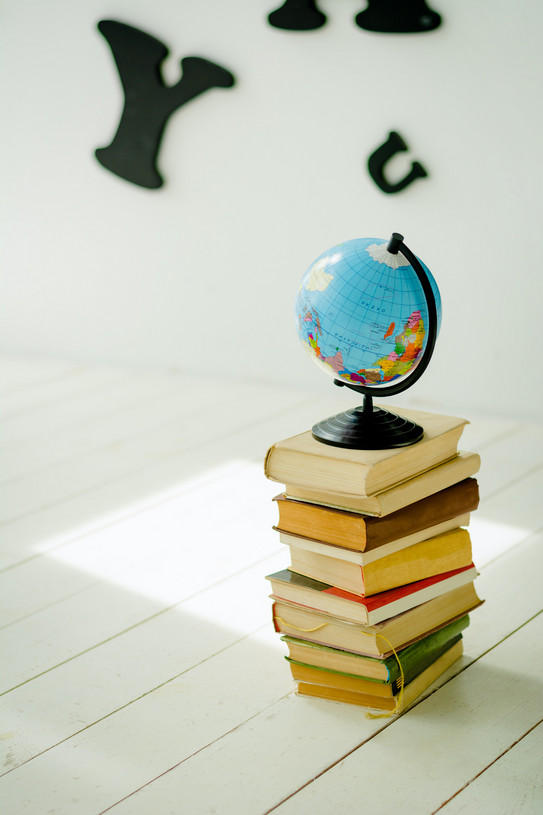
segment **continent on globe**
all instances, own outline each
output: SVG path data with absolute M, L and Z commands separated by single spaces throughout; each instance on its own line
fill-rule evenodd
M 377 360 L 375 364 L 376 368 L 367 371 L 363 370 L 357 372 L 365 377 L 367 381 L 378 382 L 389 382 L 406 373 L 411 369 L 421 353 L 425 334 L 424 325 L 419 311 L 417 309 L 408 319 L 404 327 L 404 331 L 395 338 L 395 348 L 388 355 Z M 375 371 L 381 369 L 382 377 L 374 379 Z
M 394 349 L 384 356 L 375 361 L 372 367 L 359 369 L 356 373 L 345 369 L 342 352 L 338 349 L 333 356 L 324 356 L 318 344 L 318 339 L 320 327 L 317 314 L 306 313 L 302 318 L 305 322 L 315 322 L 314 330 L 308 333 L 308 340 L 310 347 L 319 360 L 325 364 L 330 366 L 335 373 L 350 381 L 361 384 L 375 384 L 383 382 L 389 382 L 409 372 L 420 355 L 422 350 L 425 333 L 424 326 L 420 311 L 416 310 L 410 316 L 404 326 L 403 332 L 396 336 Z M 390 337 L 394 329 L 394 322 L 385 334 L 384 339 Z

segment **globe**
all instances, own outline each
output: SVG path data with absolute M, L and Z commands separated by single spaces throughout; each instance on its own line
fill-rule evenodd
M 430 271 L 404 243 L 402 234 L 393 233 L 391 239 L 363 238 L 350 240 L 332 247 L 317 258 L 305 273 L 299 288 L 295 305 L 296 325 L 300 341 L 315 363 L 333 377 L 336 385 L 343 385 L 364 394 L 364 405 L 320 422 L 312 427 L 313 437 L 323 443 L 359 449 L 378 449 L 403 446 L 415 443 L 423 437 L 423 428 L 413 422 L 379 407 L 373 407 L 372 394 L 387 396 L 403 391 L 420 377 L 428 365 L 441 324 L 441 299 L 438 287 Z
M 378 389 L 408 375 L 416 367 L 425 351 L 428 335 L 428 306 L 422 285 L 412 265 L 400 252 L 393 254 L 387 248 L 389 241 L 375 238 L 361 238 L 346 241 L 327 250 L 314 261 L 304 275 L 295 302 L 296 327 L 303 346 L 317 365 L 333 377 L 348 383 Z M 428 268 L 419 260 L 430 283 L 436 304 L 437 319 L 436 336 L 441 325 L 441 300 L 438 287 Z

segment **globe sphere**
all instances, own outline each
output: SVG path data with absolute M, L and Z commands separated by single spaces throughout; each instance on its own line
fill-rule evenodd
M 388 240 L 376 238 L 361 238 L 347 241 L 330 248 L 314 261 L 303 276 L 295 302 L 295 320 L 299 339 L 315 363 L 334 378 L 360 386 L 372 387 L 376 390 L 409 375 L 417 366 L 423 355 L 427 344 L 429 319 L 427 302 L 420 280 L 409 262 L 401 253 L 393 254 L 387 250 Z M 441 325 L 441 299 L 438 287 L 428 268 L 420 261 L 429 281 L 435 298 L 437 318 L 436 335 Z

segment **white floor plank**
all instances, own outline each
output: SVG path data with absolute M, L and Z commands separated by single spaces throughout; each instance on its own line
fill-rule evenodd
M 96 368 L 82 368 L 73 372 L 68 376 L 36 384 L 32 387 L 14 391 L 3 395 L 0 401 L 0 415 L 4 428 L 9 427 L 8 423 L 10 419 L 17 419 L 25 417 L 30 421 L 42 410 L 57 406 L 63 403 L 68 403 L 132 377 L 129 372 L 105 367 Z
M 540 815 L 543 810 L 543 781 L 542 777 L 543 757 L 543 723 L 541 723 L 502 755 L 482 773 L 476 777 L 451 800 L 438 810 L 441 815 L 472 815 L 485 812 L 492 801 L 492 815 Z
M 539 468 L 543 465 L 543 425 L 531 425 L 527 424 L 499 439 L 497 443 L 490 443 L 484 446 L 481 452 L 481 468 L 477 476 L 479 482 L 481 497 L 486 498 L 498 492 L 503 486 L 523 477 L 531 470 Z
M 32 388 L 38 384 L 58 380 L 71 375 L 76 371 L 85 370 L 89 367 L 54 359 L 39 359 L 31 357 L 12 357 L 0 354 L 0 394 L 8 394 Z
M 510 485 L 499 489 L 488 498 L 483 498 L 476 512 L 472 513 L 469 527 L 473 550 L 473 558 L 478 567 L 484 565 L 532 533 L 543 529 L 543 504 L 534 497 L 543 494 L 543 466 L 516 480 Z
M 78 421 L 79 416 L 90 416 L 96 409 L 107 405 L 110 397 L 121 386 L 133 378 L 130 373 L 113 369 L 93 369 L 89 371 L 83 370 L 61 380 L 63 384 L 69 382 L 73 391 L 69 398 L 59 399 L 30 411 L 23 411 L 7 418 L 1 423 L 0 450 L 5 451 L 18 445 L 35 442 L 50 434 L 61 433 L 68 427 Z

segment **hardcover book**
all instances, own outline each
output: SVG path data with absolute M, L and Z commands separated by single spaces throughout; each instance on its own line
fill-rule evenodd
M 377 494 L 366 496 L 362 496 L 349 491 L 343 492 L 339 489 L 339 482 L 332 477 L 328 479 L 326 488 L 319 489 L 303 485 L 296 481 L 294 472 L 290 481 L 285 481 L 285 495 L 289 498 L 336 508 L 350 510 L 379 517 L 385 516 L 476 474 L 480 467 L 480 458 L 478 454 L 461 451 L 448 461 L 438 465 L 395 486 L 388 488 Z
M 413 534 L 409 536 L 361 551 L 350 547 L 345 547 L 302 536 L 297 534 L 283 532 L 277 527 L 273 527 L 279 534 L 280 542 L 289 546 L 293 546 L 333 557 L 336 555 L 341 558 L 363 566 L 420 542 L 460 527 L 468 527 L 470 520 L 470 515 L 466 514 Z
M 327 583 L 315 580 L 287 569 L 267 576 L 272 588 L 272 599 L 294 604 L 307 609 L 334 616 L 347 621 L 367 625 L 374 625 L 402 613 L 467 584 L 472 583 L 477 575 L 476 568 L 472 565 L 399 587 L 367 597 L 347 592 Z
M 414 679 L 461 639 L 463 635 L 459 634 L 435 652 L 425 664 L 419 664 L 413 669 L 408 677 L 404 675 L 390 683 L 325 668 L 314 666 L 287 658 L 293 678 L 298 681 L 324 685 L 340 689 L 356 691 L 360 693 L 365 693 L 385 698 L 389 698 L 395 696 L 402 686 L 402 681 L 405 686 Z
M 289 653 L 288 659 L 300 663 L 363 677 L 390 684 L 399 683 L 403 670 L 404 682 L 408 682 L 423 670 L 452 644 L 452 640 L 456 640 L 469 625 L 469 616 L 465 615 L 390 656 L 382 659 L 364 656 L 350 652 L 321 645 L 302 639 L 286 636 L 280 638 L 286 643 Z
M 349 689 L 302 681 L 298 683 L 297 694 L 354 704 L 372 709 L 394 713 L 402 713 L 463 654 L 463 644 L 462 638 L 431 665 L 392 697 L 386 698 L 354 689 Z
M 469 532 L 465 529 L 457 528 L 407 547 L 366 564 L 359 563 L 362 554 L 320 543 L 320 552 L 312 551 L 294 541 L 290 543 L 291 570 L 319 581 L 326 581 L 340 589 L 366 597 L 457 569 L 470 566 L 472 562 L 472 548 Z
M 419 640 L 458 618 L 469 613 L 481 604 L 472 581 L 436 598 L 374 625 L 362 625 L 280 600 L 274 600 L 272 612 L 275 630 L 280 633 L 338 649 L 369 656 L 382 658 Z
M 275 497 L 279 515 L 278 530 L 285 532 L 360 551 L 369 552 L 404 540 L 408 542 L 396 548 L 402 548 L 438 533 L 436 527 L 451 524 L 448 528 L 468 525 L 464 522 L 452 523 L 458 518 L 464 518 L 477 508 L 479 501 L 478 485 L 475 478 L 467 478 L 453 485 L 380 518 L 373 517 L 354 512 L 291 499 L 282 494 Z
M 314 439 L 310 430 L 277 443 L 269 449 L 265 459 L 265 473 L 268 478 L 287 484 L 295 484 L 317 490 L 327 490 L 333 485 L 334 491 L 347 493 L 358 497 L 370 496 L 419 474 L 455 456 L 457 452 L 457 445 L 467 421 L 461 418 L 399 408 L 393 408 L 397 414 L 412 420 L 423 427 L 424 433 L 422 440 L 409 446 L 378 450 L 359 450 L 326 445 Z

